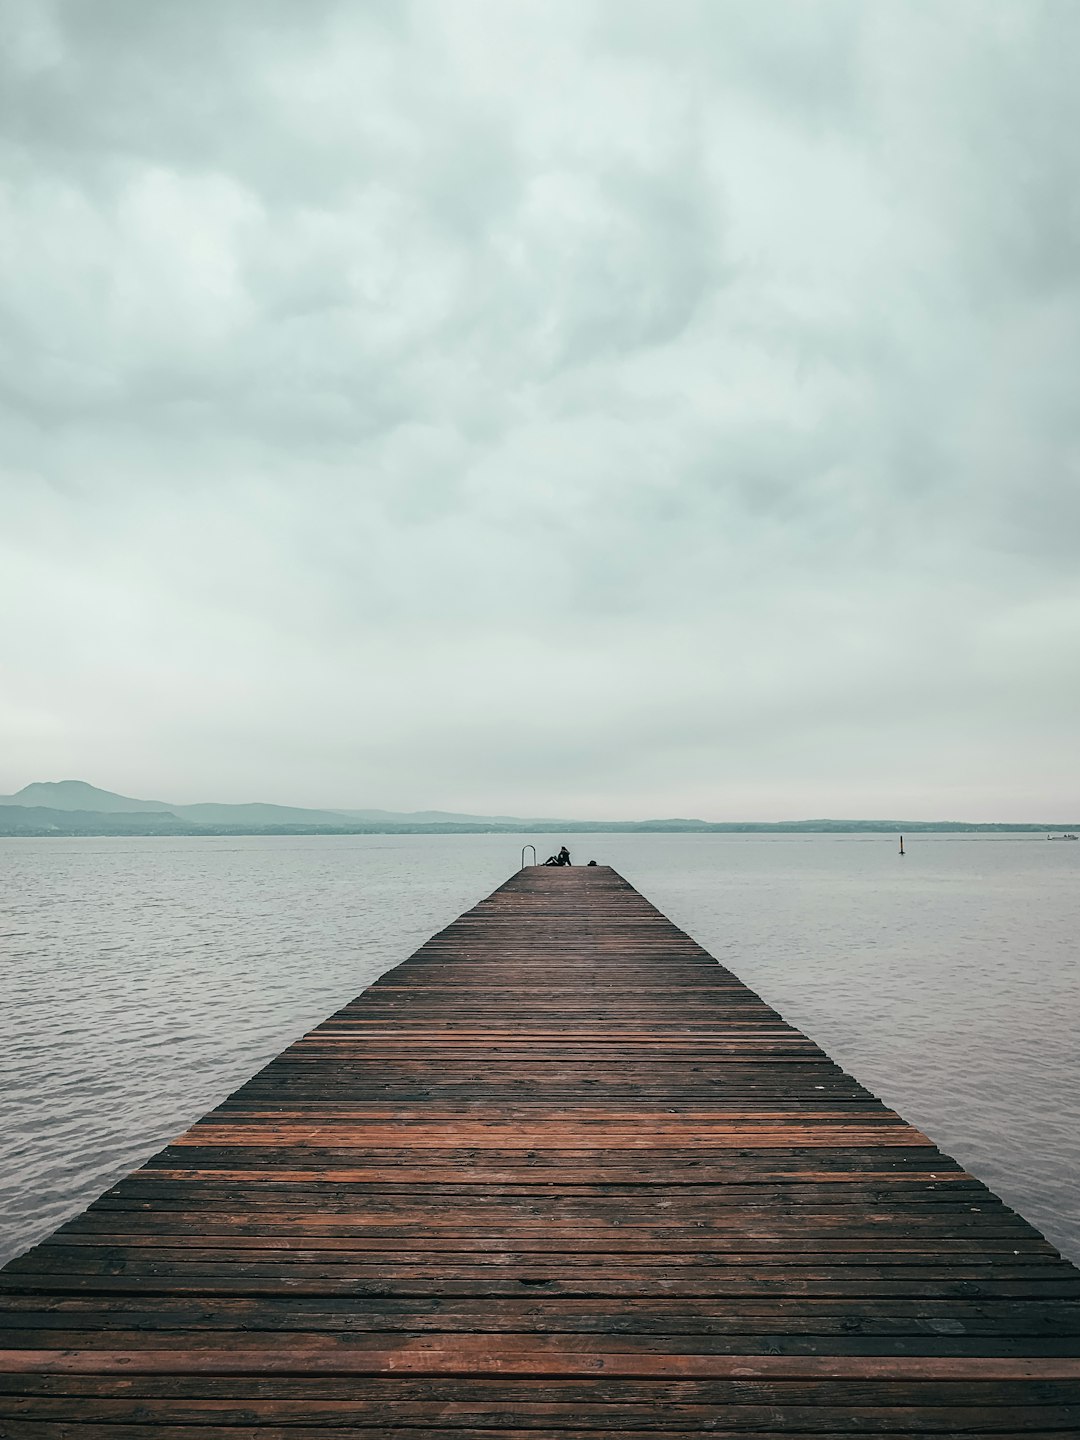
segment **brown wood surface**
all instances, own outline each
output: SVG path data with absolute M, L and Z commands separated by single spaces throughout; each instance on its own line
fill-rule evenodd
M 678 1440 L 694 1435 L 937 1438 L 1080 1436 L 1080 1275 L 1032 1227 L 836 1065 L 608 868 L 530 868 L 520 873 L 283 1054 L 134 1174 L 0 1273 L 0 1436 L 5 1440 L 332 1440 L 363 1432 L 435 1440 L 602 1440 L 603 1435 Z

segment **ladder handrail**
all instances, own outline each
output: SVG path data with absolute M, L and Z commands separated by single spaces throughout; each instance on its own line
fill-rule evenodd
M 525 854 L 526 850 L 531 849 L 533 853 L 533 866 L 537 865 L 537 853 L 535 845 L 530 842 L 522 846 L 521 857 L 521 868 L 525 868 Z

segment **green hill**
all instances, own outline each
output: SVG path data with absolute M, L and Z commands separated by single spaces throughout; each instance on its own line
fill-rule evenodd
M 699 819 L 665 818 L 617 822 L 526 818 L 504 815 L 490 816 L 438 811 L 395 812 L 386 810 L 310 809 L 266 803 L 174 805 L 163 801 L 138 799 L 103 790 L 82 781 L 34 782 L 11 796 L 0 796 L 0 835 L 50 834 L 364 833 L 470 833 L 547 834 L 630 833 L 811 834 L 815 833 L 1032 832 L 1078 830 L 1078 822 L 1030 823 L 975 823 L 958 821 L 817 819 L 774 822 L 707 822 Z

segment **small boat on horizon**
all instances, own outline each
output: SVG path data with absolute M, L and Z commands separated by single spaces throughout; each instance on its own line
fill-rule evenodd
M 1065 832 L 1059 835 L 1048 835 L 1047 840 L 1064 840 L 1075 841 L 1080 840 L 1080 835 L 1070 832 Z

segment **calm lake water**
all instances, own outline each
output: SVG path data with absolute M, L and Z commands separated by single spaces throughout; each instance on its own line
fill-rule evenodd
M 175 1136 L 285 1046 L 507 878 L 519 863 L 521 840 L 502 836 L 0 839 L 0 1260 L 28 1247 Z M 913 836 L 902 861 L 892 836 L 568 836 L 576 859 L 611 863 L 659 907 L 860 1079 L 1040 1227 L 1071 1258 L 1080 1260 L 1080 1099 L 1076 1029 L 1080 1008 L 1080 846 L 1031 837 Z M 555 847 L 558 837 L 540 837 L 541 852 Z

